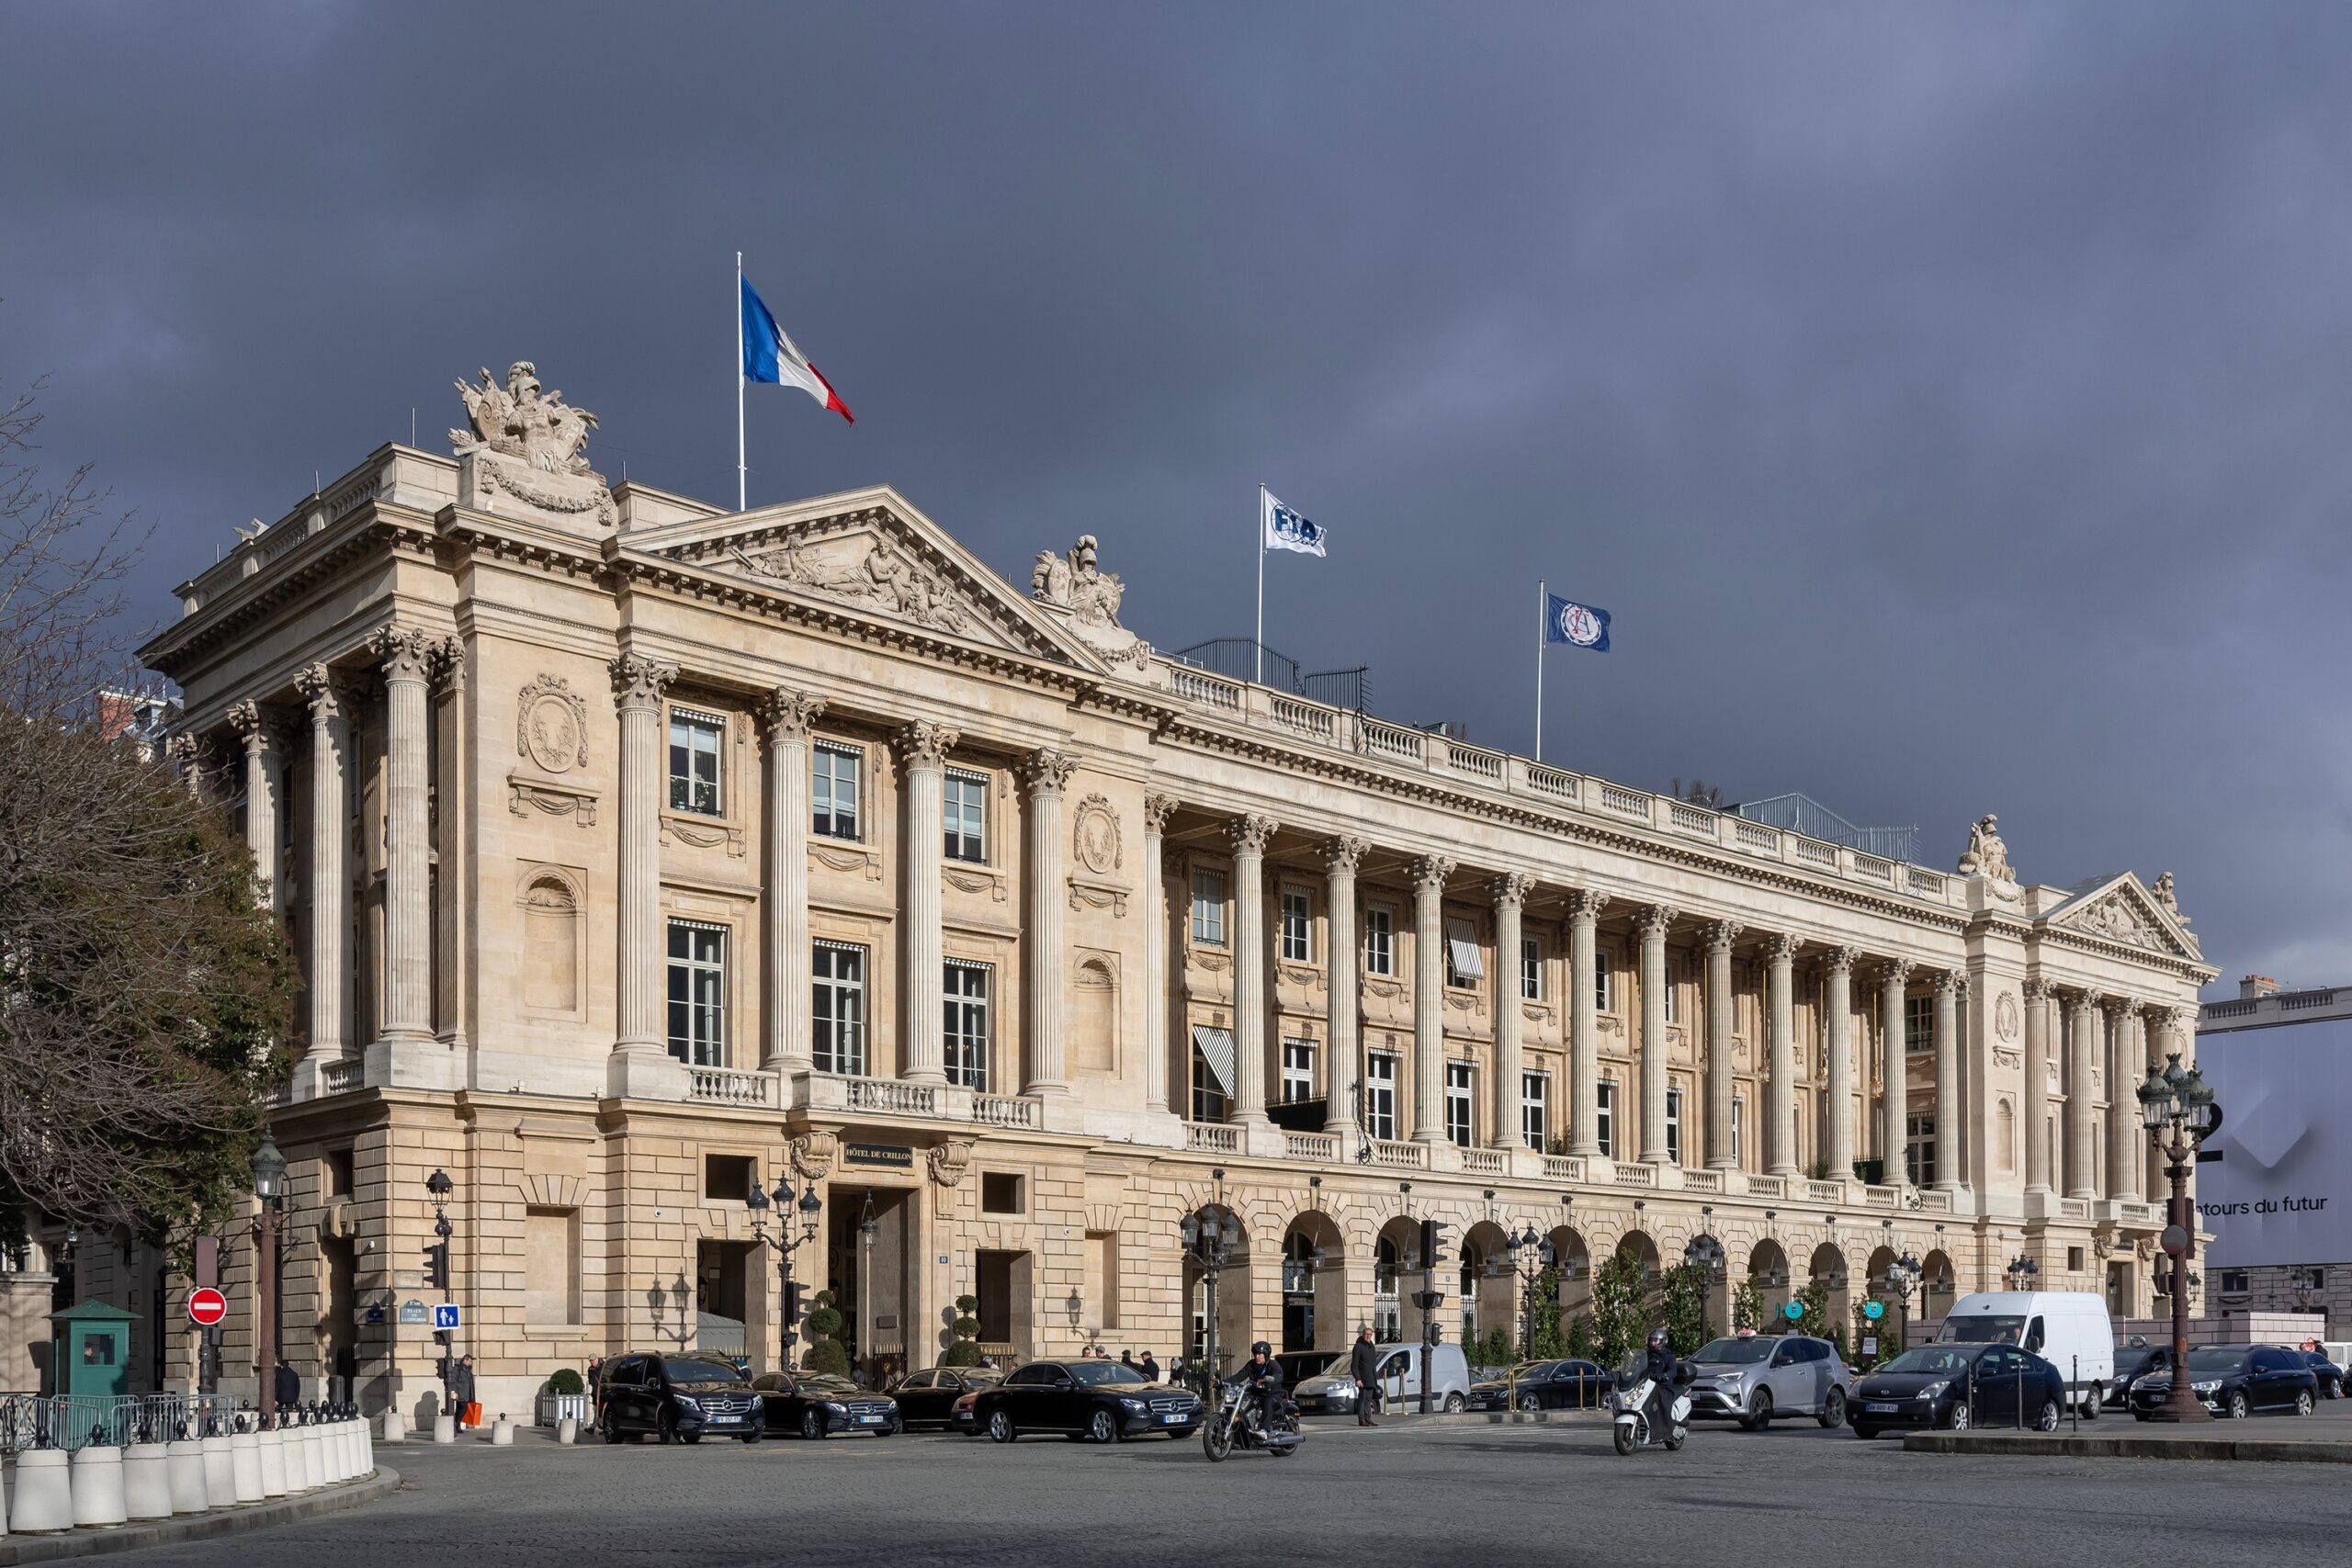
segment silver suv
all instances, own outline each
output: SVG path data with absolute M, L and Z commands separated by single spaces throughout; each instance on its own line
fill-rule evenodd
M 1762 1430 L 1776 1416 L 1810 1415 L 1826 1429 L 1844 1424 L 1850 1373 L 1829 1341 L 1802 1335 L 1722 1337 L 1710 1342 L 1690 1359 L 1697 1373 L 1690 1393 L 1694 1418 L 1737 1419 L 1747 1430 Z

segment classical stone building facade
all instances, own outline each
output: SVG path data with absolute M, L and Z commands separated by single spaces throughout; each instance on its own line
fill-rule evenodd
M 453 1179 L 454 1291 L 490 1401 L 516 1410 L 550 1370 L 632 1346 L 742 1342 L 755 1365 L 776 1355 L 780 1292 L 744 1201 L 750 1181 L 813 1183 L 825 1207 L 797 1277 L 840 1295 L 855 1352 L 921 1366 L 937 1356 L 958 1295 L 979 1296 L 983 1339 L 1016 1355 L 1102 1344 L 1184 1353 L 1201 1326 L 1177 1225 L 1201 1203 L 1228 1204 L 1247 1238 L 1223 1289 L 1222 1337 L 1340 1347 L 1360 1320 L 1410 1337 L 1416 1281 L 1396 1273 L 1418 1218 L 1450 1225 L 1444 1333 L 1515 1323 L 1514 1280 L 1485 1271 L 1507 1228 L 1555 1238 L 1572 1305 L 1613 1251 L 1669 1266 L 1706 1235 L 1776 1301 L 1820 1279 L 1841 1313 L 1905 1250 L 1923 1258 L 1935 1293 L 1992 1286 L 2021 1252 L 2048 1284 L 2111 1291 L 2144 1311 L 2149 1239 L 2160 1226 L 2129 1089 L 2165 1050 L 2188 1050 L 2205 964 L 2177 913 L 2128 873 L 2066 890 L 2017 882 L 1988 818 L 1958 874 L 1904 863 L 1171 662 L 1119 625 L 1120 585 L 1085 538 L 1016 590 L 887 487 L 739 513 L 587 473 L 578 423 L 520 367 L 452 459 L 388 446 L 183 587 L 184 617 L 144 651 L 186 691 L 182 754 L 247 831 L 309 976 L 299 1072 L 275 1133 L 294 1165 L 286 1353 L 309 1375 L 350 1365 L 371 1407 L 428 1388 L 435 1346 L 399 1308 L 421 1298 L 435 1168 Z M 249 1242 L 223 1245 L 232 1319 L 223 1379 L 251 1378 Z

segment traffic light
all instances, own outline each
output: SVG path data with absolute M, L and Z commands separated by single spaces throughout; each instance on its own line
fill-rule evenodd
M 1420 1251 L 1425 1269 L 1434 1270 L 1445 1261 L 1443 1248 L 1445 1245 L 1447 1225 L 1434 1219 L 1424 1219 L 1420 1224 Z
M 783 1340 L 787 1347 L 797 1343 L 797 1326 L 806 1311 L 802 1287 L 798 1281 L 786 1280 L 783 1288 Z
M 437 1242 L 426 1246 L 424 1249 L 425 1282 L 431 1288 L 446 1292 L 450 1287 L 449 1251 L 447 1242 Z

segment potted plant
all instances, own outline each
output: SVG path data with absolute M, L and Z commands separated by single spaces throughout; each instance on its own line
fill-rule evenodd
M 975 1367 L 982 1359 L 977 1341 L 981 1326 L 977 1317 L 979 1304 L 977 1296 L 967 1294 L 956 1297 L 954 1303 L 958 1314 L 950 1325 L 955 1339 L 942 1356 L 942 1364 L 953 1367 Z
M 567 1416 L 573 1416 L 583 1429 L 591 1424 L 592 1406 L 582 1377 L 577 1370 L 568 1366 L 555 1371 L 542 1385 L 536 1401 L 535 1425 L 553 1428 Z
M 846 1320 L 835 1305 L 835 1296 L 831 1291 L 818 1292 L 805 1321 L 812 1339 L 803 1363 L 809 1371 L 846 1376 L 850 1371 L 850 1359 L 845 1348 L 836 1337 L 846 1325 Z

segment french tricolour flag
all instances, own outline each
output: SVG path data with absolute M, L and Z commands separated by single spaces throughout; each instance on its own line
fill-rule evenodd
M 741 280 L 741 317 L 743 376 L 748 382 L 797 386 L 818 401 L 853 423 L 854 418 L 831 385 L 780 327 L 748 279 Z

